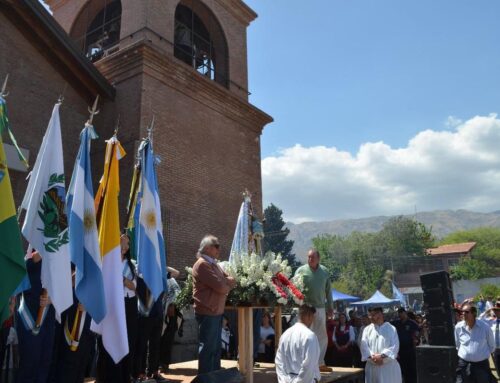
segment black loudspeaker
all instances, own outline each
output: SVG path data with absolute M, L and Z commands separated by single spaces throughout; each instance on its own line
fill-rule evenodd
M 201 374 L 197 375 L 192 382 L 193 383 L 244 383 L 244 377 L 240 373 L 237 368 L 230 368 L 228 369 L 223 369 L 215 371 L 209 373 Z
M 453 308 L 454 303 L 453 294 L 450 278 L 448 273 L 444 271 L 429 273 L 420 276 L 423 293 L 424 305 L 427 323 L 429 327 L 429 344 L 439 346 L 455 346 L 454 333 L 455 318 Z
M 418 383 L 454 383 L 458 357 L 456 349 L 454 346 L 429 346 L 418 346 L 416 349 L 417 379 Z

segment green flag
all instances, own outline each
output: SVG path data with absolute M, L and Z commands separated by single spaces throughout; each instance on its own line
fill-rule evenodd
M 0 251 L 0 326 L 9 316 L 9 299 L 22 280 L 26 273 L 22 243 L 19 226 L 18 224 L 13 196 L 2 138 L 2 133 L 8 130 L 7 119 L 4 99 L 0 97 L 0 139 L 0 202 L 0 244 L 1 242 Z

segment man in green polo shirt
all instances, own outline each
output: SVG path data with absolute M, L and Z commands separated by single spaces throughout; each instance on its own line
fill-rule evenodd
M 325 365 L 324 359 L 328 343 L 328 338 L 326 328 L 326 314 L 333 315 L 333 302 L 331 292 L 331 282 L 329 273 L 325 266 L 320 264 L 320 253 L 315 249 L 311 249 L 308 253 L 308 264 L 304 265 L 297 269 L 296 274 L 301 274 L 303 277 L 304 285 L 306 289 L 305 296 L 305 303 L 316 308 L 316 314 L 311 329 L 317 335 L 320 346 L 320 355 L 318 363 L 322 372 L 328 372 L 333 370 Z M 327 312 L 324 310 L 326 306 Z

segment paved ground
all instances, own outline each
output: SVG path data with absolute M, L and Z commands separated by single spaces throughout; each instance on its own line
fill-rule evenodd
M 197 361 L 191 361 L 175 364 L 170 366 L 171 370 L 165 377 L 172 383 L 189 383 L 193 380 L 197 373 Z M 274 364 L 264 363 L 259 363 L 259 367 L 254 367 L 254 383 L 276 383 L 277 381 Z M 358 374 L 362 373 L 363 369 L 347 368 L 335 368 L 335 371 L 331 373 L 322 373 L 322 378 L 321 383 L 336 382 L 342 382 L 343 378 L 356 376 Z M 237 361 L 223 360 L 221 365 L 225 368 L 237 367 Z
M 171 383 L 189 383 L 193 380 L 197 373 L 197 361 L 190 361 L 171 365 L 171 371 L 169 374 L 163 375 Z M 277 383 L 274 364 L 260 363 L 258 367 L 254 368 L 254 383 Z M 336 382 L 334 381 L 341 382 L 345 378 L 363 370 L 351 368 L 335 368 L 335 371 L 331 373 L 322 373 L 322 378 L 321 383 Z M 230 360 L 222 360 L 222 366 L 225 368 L 237 367 L 237 362 Z M 499 379 L 494 366 L 493 359 L 490 359 L 491 368 L 496 378 Z M 93 383 L 95 380 L 86 380 L 86 382 Z

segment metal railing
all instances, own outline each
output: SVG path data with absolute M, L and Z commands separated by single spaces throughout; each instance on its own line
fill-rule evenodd
M 120 37 L 121 15 L 119 15 L 91 30 L 89 30 L 82 36 L 76 39 L 76 43 L 80 46 L 82 51 L 90 61 L 94 62 L 102 58 L 108 52 L 118 45 Z

